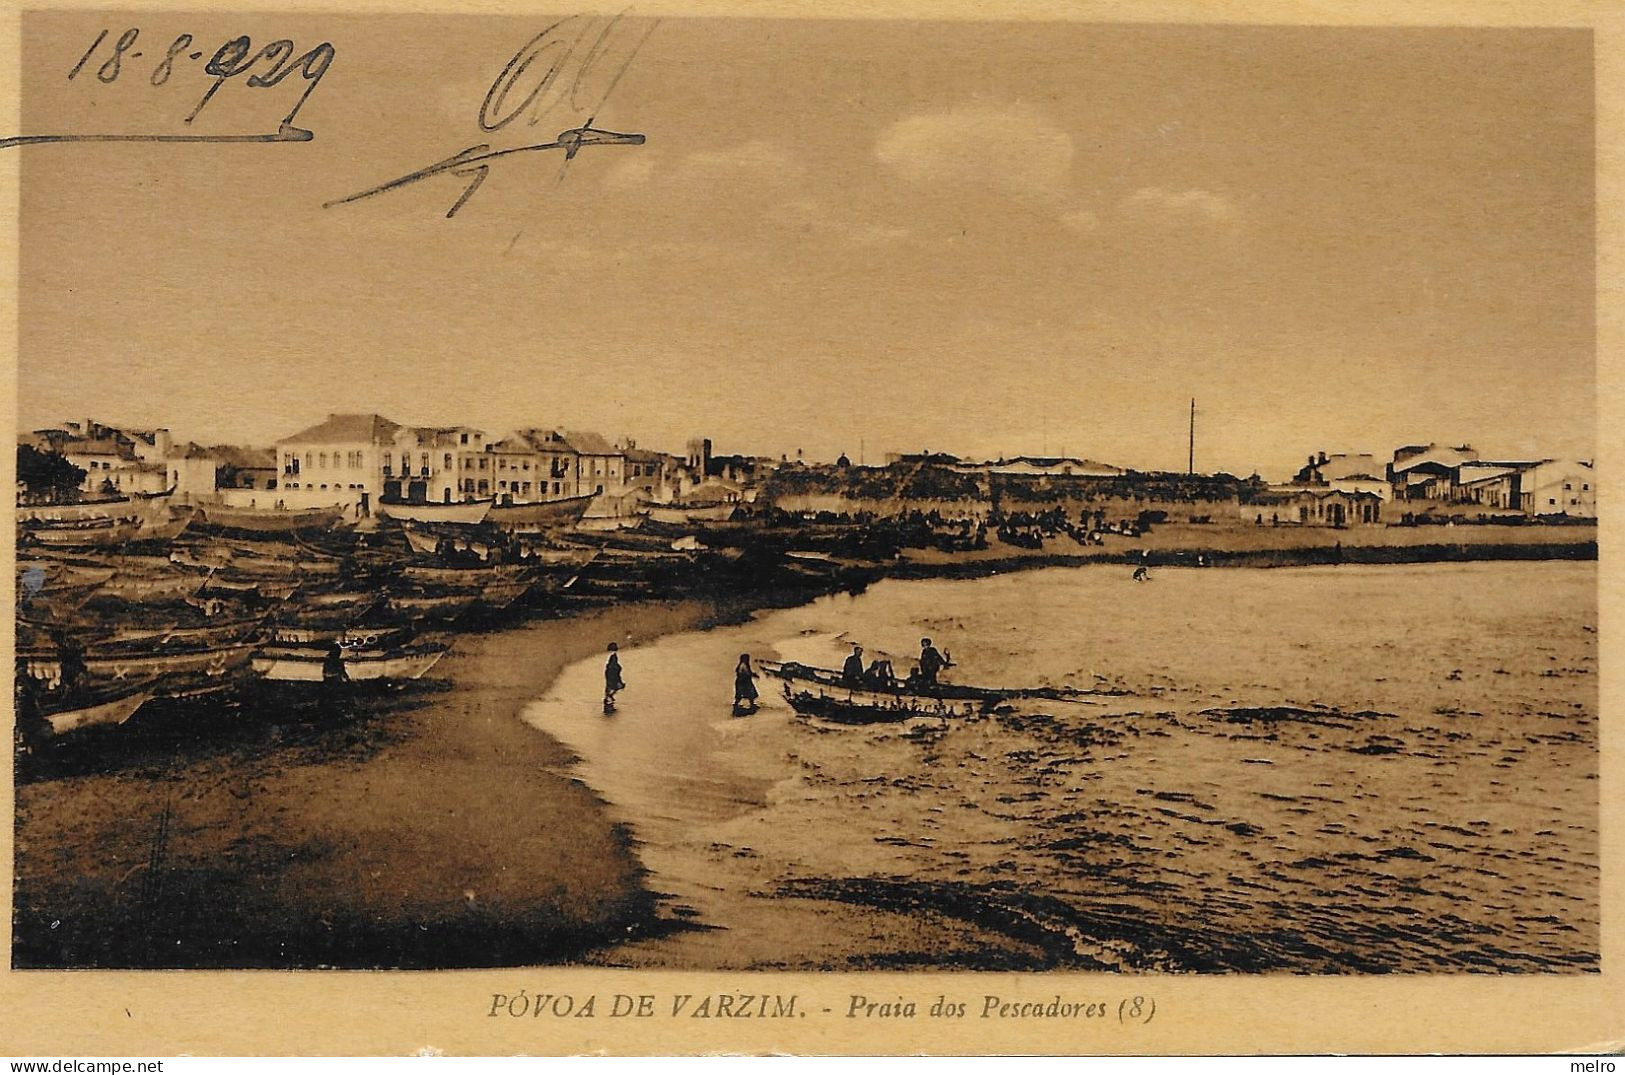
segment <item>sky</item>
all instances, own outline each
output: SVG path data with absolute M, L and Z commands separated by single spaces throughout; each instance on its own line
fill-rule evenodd
M 1595 437 L 1592 46 L 1589 31 L 628 18 L 612 27 L 572 95 L 565 91 L 605 24 L 518 17 L 144 15 L 111 83 L 95 77 L 133 16 L 30 12 L 24 17 L 23 133 L 273 132 L 307 82 L 253 88 L 229 79 L 190 128 L 181 122 L 212 80 L 183 51 L 160 86 L 155 65 L 182 31 L 206 57 L 233 36 L 333 45 L 334 59 L 296 116 L 311 142 L 248 145 L 82 144 L 22 148 L 19 416 L 24 429 L 78 417 L 171 429 L 182 439 L 266 444 L 336 412 L 373 411 L 410 424 L 581 427 L 668 451 L 708 435 L 718 451 L 878 461 L 888 452 L 934 450 L 974 457 L 1064 453 L 1141 469 L 1185 469 L 1190 399 L 1197 399 L 1196 468 L 1283 477 L 1313 450 L 1388 453 L 1401 443 L 1472 443 L 1490 457 L 1591 456 Z M 454 218 L 444 216 L 470 181 L 443 174 L 367 200 L 323 206 L 474 147 L 544 143 L 592 118 L 597 128 L 645 135 L 646 142 L 499 158 Z M 481 130 L 482 104 L 516 53 L 542 31 L 541 52 L 484 118 L 517 113 L 500 131 Z M 65 77 L 102 27 L 111 32 L 73 79 Z M 559 81 L 520 109 L 552 62 Z

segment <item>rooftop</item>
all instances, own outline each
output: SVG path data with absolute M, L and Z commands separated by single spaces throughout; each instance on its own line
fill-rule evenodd
M 325 421 L 280 440 L 279 444 L 364 443 L 372 444 L 392 444 L 395 435 L 403 426 L 377 414 L 330 414 Z

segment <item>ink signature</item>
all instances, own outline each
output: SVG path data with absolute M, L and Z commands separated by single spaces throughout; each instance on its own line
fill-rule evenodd
M 351 195 L 323 203 L 326 209 L 392 192 L 447 173 L 467 183 L 444 216 L 454 217 L 486 180 L 493 160 L 562 149 L 559 182 L 578 153 L 585 147 L 644 144 L 645 135 L 604 130 L 593 125 L 599 111 L 659 22 L 652 21 L 647 31 L 631 42 L 621 30 L 624 13 L 606 19 L 572 16 L 557 21 L 530 39 L 516 52 L 491 85 L 478 113 L 478 124 L 487 134 L 503 130 L 525 116 L 530 127 L 553 115 L 588 116 L 584 123 L 561 131 L 554 140 L 497 149 L 489 143 L 476 144 L 424 168 Z

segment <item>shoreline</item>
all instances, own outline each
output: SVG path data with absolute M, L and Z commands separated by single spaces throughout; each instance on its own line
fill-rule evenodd
M 566 665 L 602 652 L 606 641 L 643 642 L 668 634 L 742 622 L 763 609 L 794 606 L 888 578 L 968 578 L 1047 567 L 1139 562 L 1138 553 L 1109 547 L 1078 556 L 997 548 L 992 555 L 916 556 L 773 589 L 752 576 L 719 577 L 682 596 L 561 609 L 555 617 L 528 617 L 464 635 L 433 678 L 289 725 L 283 711 L 174 716 L 128 736 L 134 748 L 116 758 L 94 757 L 107 737 L 81 745 L 82 770 L 17 785 L 13 967 L 372 968 L 481 967 L 612 961 L 617 943 L 681 926 L 661 919 L 634 838 L 600 795 L 573 775 L 575 759 L 555 737 L 524 722 L 523 707 L 546 692 Z M 1341 548 L 1342 563 L 1419 563 L 1466 559 L 1595 559 L 1595 543 L 1485 543 L 1475 545 L 1355 546 Z M 1328 563 L 1325 548 L 1214 551 L 1214 566 Z M 1153 565 L 1194 562 L 1197 551 L 1166 548 L 1152 553 Z
M 366 696 L 346 711 L 291 725 L 261 714 L 238 715 L 225 737 L 182 757 L 185 727 L 151 727 L 111 769 L 18 784 L 13 964 L 14 968 L 431 968 L 513 966 L 563 962 L 657 924 L 630 833 L 607 818 L 600 797 L 569 773 L 573 758 L 558 741 L 524 723 L 520 712 L 571 662 L 602 651 L 606 639 L 636 642 L 702 625 L 716 612 L 702 600 L 628 604 L 467 635 L 445 660 L 446 672 L 414 689 Z

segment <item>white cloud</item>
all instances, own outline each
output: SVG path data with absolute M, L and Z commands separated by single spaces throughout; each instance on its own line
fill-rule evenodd
M 605 187 L 617 190 L 637 190 L 653 185 L 680 191 L 683 198 L 701 194 L 710 198 L 725 200 L 753 194 L 794 182 L 804 174 L 804 167 L 787 149 L 775 143 L 757 140 L 729 147 L 694 151 L 674 159 L 662 158 L 655 151 L 639 150 L 618 161 L 604 176 Z
M 1135 191 L 1124 198 L 1119 206 L 1120 213 L 1131 221 L 1162 224 L 1199 223 L 1214 226 L 1227 227 L 1239 224 L 1240 212 L 1237 206 L 1223 195 L 1200 189 L 1176 190 L 1155 185 Z
M 1054 194 L 1061 188 L 1075 151 L 1070 136 L 1030 106 L 974 103 L 947 111 L 910 117 L 896 122 L 879 135 L 875 154 L 885 169 L 902 180 L 923 185 L 942 183 L 992 188 L 1020 194 Z
M 654 176 L 656 169 L 656 159 L 649 153 L 640 151 L 625 155 L 612 166 L 605 175 L 604 182 L 605 187 L 614 190 L 632 190 L 647 186 Z
M 712 182 L 760 182 L 777 183 L 797 179 L 804 169 L 787 149 L 774 143 L 757 140 L 718 150 L 700 150 L 689 153 L 678 164 L 676 171 L 679 179 Z
M 862 220 L 849 212 L 840 210 L 819 199 L 804 198 L 790 201 L 769 212 L 770 218 L 791 229 L 810 235 L 823 235 L 859 245 L 873 245 L 894 242 L 905 238 L 909 233 L 907 228 L 888 222 Z
M 1100 221 L 1098 216 L 1094 211 L 1087 209 L 1075 209 L 1061 214 L 1059 219 L 1062 225 L 1069 230 L 1079 233 L 1086 234 L 1094 231 L 1099 227 Z

